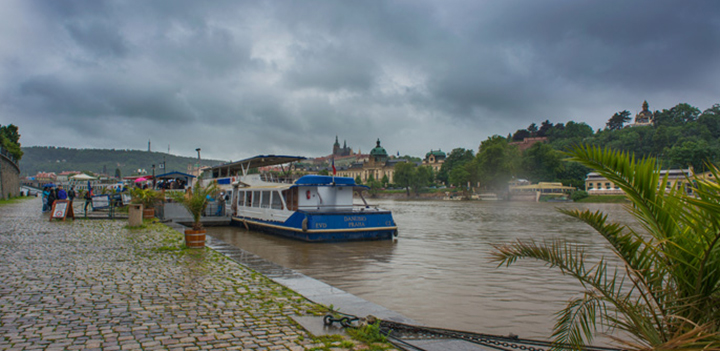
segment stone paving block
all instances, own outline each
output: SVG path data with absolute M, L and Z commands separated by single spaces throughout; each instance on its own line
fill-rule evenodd
M 298 295 L 287 296 L 285 288 L 211 250 L 181 250 L 178 243 L 182 243 L 182 234 L 159 224 L 141 231 L 128 229 L 125 221 L 100 220 L 48 221 L 48 217 L 39 212 L 40 202 L 38 198 L 0 207 L 0 267 L 9 267 L 0 271 L 0 349 L 100 349 L 105 350 L 205 348 L 272 349 L 300 350 L 305 348 L 293 343 L 301 336 L 307 340 L 312 340 L 305 330 L 290 321 L 289 316 L 313 309 L 315 305 Z

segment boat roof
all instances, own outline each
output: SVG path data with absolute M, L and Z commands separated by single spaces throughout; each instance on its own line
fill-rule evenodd
M 305 175 L 295 181 L 294 185 L 336 185 L 355 186 L 356 184 L 354 179 L 350 177 L 338 177 L 319 175 Z
M 306 157 L 298 156 L 274 155 L 259 155 L 253 157 L 233 162 L 217 165 L 209 168 L 210 170 L 221 169 L 240 170 L 244 168 L 249 169 L 261 167 L 272 166 L 308 159 Z

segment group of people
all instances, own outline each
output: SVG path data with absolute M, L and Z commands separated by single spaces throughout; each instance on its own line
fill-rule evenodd
M 43 205 L 42 210 L 44 212 L 52 211 L 52 207 L 55 201 L 60 200 L 68 200 L 72 203 L 77 195 L 74 186 L 71 187 L 69 191 L 64 190 L 63 186 L 61 184 L 56 188 L 49 186 L 44 186 L 42 194 L 42 201 Z
M 158 189 L 185 189 L 187 184 L 185 180 L 178 178 L 176 179 L 163 179 L 158 181 L 156 187 Z

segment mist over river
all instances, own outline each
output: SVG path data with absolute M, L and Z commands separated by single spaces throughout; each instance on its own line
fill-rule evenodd
M 610 219 L 624 223 L 633 223 L 622 204 L 537 203 L 517 202 L 372 200 L 371 203 L 392 211 L 399 228 L 399 238 L 394 241 L 335 243 L 306 243 L 247 230 L 239 227 L 208 227 L 208 234 L 274 262 L 401 313 L 421 323 L 431 326 L 502 335 L 513 333 L 525 338 L 547 339 L 551 333 L 554 313 L 563 308 L 568 300 L 582 291 L 582 287 L 572 279 L 564 276 L 556 269 L 550 269 L 537 261 L 523 260 L 508 268 L 489 261 L 493 245 L 531 239 L 539 241 L 557 238 L 584 246 L 591 259 L 612 255 L 603 239 L 586 224 L 558 212 L 557 208 L 599 209 L 608 214 Z

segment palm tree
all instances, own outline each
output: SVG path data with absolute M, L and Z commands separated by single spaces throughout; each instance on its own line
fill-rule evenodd
M 569 344 L 577 350 L 591 341 L 600 328 L 604 332 L 620 331 L 614 339 L 627 349 L 640 350 L 720 350 L 720 185 L 693 175 L 689 180 L 695 188 L 692 196 L 676 186 L 666 192 L 667 176 L 660 178 L 654 158 L 636 160 L 631 154 L 588 146 L 577 146 L 567 153 L 570 159 L 593 169 L 620 187 L 631 201 L 628 210 L 639 222 L 640 230 L 610 222 L 601 211 L 559 210 L 586 223 L 606 239 L 621 262 L 620 267 L 613 267 L 604 258 L 594 264 L 587 263 L 582 249 L 558 240 L 539 243 L 532 241 L 496 246 L 493 259 L 501 265 L 510 265 L 520 258 L 531 258 L 543 261 L 549 266 L 559 268 L 563 274 L 575 277 L 586 288 L 582 296 L 571 300 L 565 308 L 558 312 L 553 337 L 557 344 Z M 720 173 L 716 166 L 709 165 L 715 180 Z
M 177 192 L 173 192 L 169 193 L 170 197 L 175 201 L 183 205 L 193 218 L 193 230 L 198 231 L 203 229 L 201 221 L 201 217 L 207 207 L 209 200 L 207 199 L 213 197 L 217 194 L 218 190 L 216 183 L 212 182 L 206 186 L 202 186 L 202 180 L 199 178 L 194 187 L 190 188 L 187 193 Z

